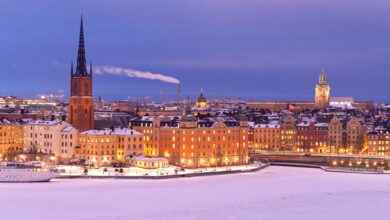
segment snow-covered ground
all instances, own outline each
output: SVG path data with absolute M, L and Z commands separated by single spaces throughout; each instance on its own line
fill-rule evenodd
M 88 175 L 95 176 L 145 176 L 145 175 L 149 176 L 176 175 L 175 168 L 180 170 L 177 174 L 205 173 L 216 172 L 231 171 L 235 171 L 239 170 L 243 171 L 248 170 L 252 170 L 259 167 L 262 164 L 256 163 L 254 164 L 234 166 L 214 167 L 209 168 L 187 169 L 181 172 L 180 168 L 175 166 L 170 166 L 167 168 L 151 169 L 147 169 L 132 167 L 123 168 L 123 173 L 116 172 L 119 168 L 106 167 L 108 168 L 101 167 L 99 168 L 88 168 Z M 79 166 L 67 166 L 61 165 L 63 166 L 57 166 L 56 168 L 61 171 L 61 175 L 70 176 L 78 176 L 84 174 L 84 168 Z
M 236 220 L 247 219 L 359 219 L 390 219 L 390 175 L 331 173 L 316 169 L 281 167 L 269 167 L 264 170 L 253 173 L 246 173 L 216 176 L 155 180 L 137 179 L 133 180 L 93 179 L 60 179 L 47 183 L 17 184 L 6 183 L 0 184 L 0 219 L 9 220 L 19 219 L 38 220 L 82 220 L 91 220 L 168 219 L 172 220 L 195 219 L 232 219 Z

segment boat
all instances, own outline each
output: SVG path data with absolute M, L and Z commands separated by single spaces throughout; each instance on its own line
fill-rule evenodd
M 0 162 L 0 182 L 47 182 L 56 177 L 60 175 L 57 170 L 53 168 L 48 166 L 44 166 L 41 162 L 37 161 L 31 162 Z

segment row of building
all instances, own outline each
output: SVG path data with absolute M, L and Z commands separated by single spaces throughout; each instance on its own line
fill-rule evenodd
M 41 158 L 32 159 L 49 159 L 57 163 L 69 163 L 76 160 L 82 160 L 89 164 L 97 166 L 107 166 L 116 163 L 133 163 L 142 167 L 147 167 L 146 163 L 151 162 L 149 168 L 159 163 L 176 165 L 189 168 L 237 165 L 247 164 L 249 160 L 248 155 L 249 150 L 248 139 L 248 120 L 243 114 L 236 117 L 229 116 L 207 117 L 200 118 L 190 115 L 179 117 L 141 117 L 133 119 L 128 127 L 96 130 L 89 130 L 80 132 L 67 122 L 58 120 L 21 120 L 15 121 L 3 120 L 0 126 L 0 160 L 12 160 L 19 155 L 24 157 L 34 155 Z
M 361 154 L 361 153 L 373 155 L 384 156 L 390 155 L 390 128 L 387 126 L 377 126 L 373 125 L 363 117 L 347 115 L 328 115 L 324 117 L 319 117 L 307 118 L 292 114 L 288 114 L 281 117 L 277 120 L 270 121 L 266 123 L 253 124 L 250 129 L 250 144 L 254 149 L 273 150 L 284 150 L 309 153 L 320 153 Z
M 13 121 L 7 120 L 2 120 L 0 124 L 0 160 L 13 160 L 18 156 L 26 157 L 34 155 L 39 158 L 31 158 L 34 159 L 46 159 L 50 158 L 53 162 L 60 163 L 69 163 L 73 160 L 78 159 L 82 159 L 90 162 L 96 165 L 109 165 L 115 162 L 124 162 L 126 157 L 138 156 L 143 154 L 143 135 L 137 131 L 131 130 L 127 127 L 123 128 L 96 130 L 90 130 L 80 133 L 72 125 L 65 121 L 55 120 L 17 120 Z

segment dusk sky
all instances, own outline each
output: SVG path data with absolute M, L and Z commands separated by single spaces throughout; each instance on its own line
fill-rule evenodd
M 206 97 L 237 98 L 260 100 L 313 100 L 314 89 L 320 70 L 324 68 L 331 87 L 331 96 L 351 96 L 359 100 L 390 101 L 390 1 L 346 0 L 342 1 L 290 0 L 172 0 L 91 1 L 69 0 L 64 1 L 40 0 L 2 2 L 0 9 L 0 61 L 1 65 L 0 96 L 13 95 L 32 98 L 41 93 L 55 93 L 62 88 L 68 97 L 70 80 L 70 62 L 76 62 L 80 19 L 81 12 L 84 17 L 85 40 L 88 65 L 91 59 L 94 66 L 111 66 L 163 74 L 177 78 L 182 82 L 183 97 L 197 98 L 200 88 L 204 89 Z M 123 76 L 94 74 L 94 98 L 100 95 L 109 100 L 116 100 L 145 95 L 151 96 L 158 101 L 162 90 L 166 99 L 175 99 L 177 95 L 177 85 L 153 80 L 132 78 Z

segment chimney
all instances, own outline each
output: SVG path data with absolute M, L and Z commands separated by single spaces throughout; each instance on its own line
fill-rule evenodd
M 179 81 L 178 86 L 178 101 L 180 104 L 181 100 L 181 95 L 182 97 L 181 90 L 181 84 Z

